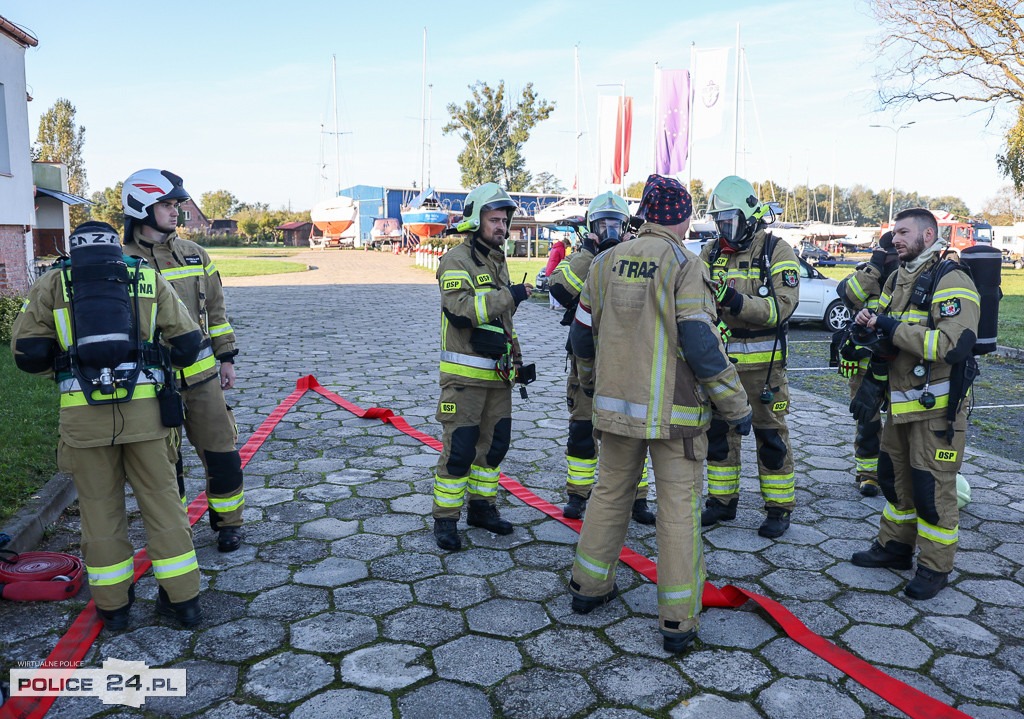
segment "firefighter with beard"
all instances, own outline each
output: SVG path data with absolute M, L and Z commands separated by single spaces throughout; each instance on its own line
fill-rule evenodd
M 105 628 L 121 631 L 129 626 L 129 613 L 135 598 L 133 545 L 129 538 L 125 499 L 125 482 L 131 485 L 146 531 L 146 546 L 158 585 L 157 611 L 191 628 L 203 619 L 198 599 L 200 575 L 187 514 L 179 499 L 170 452 L 170 423 L 180 420 L 180 397 L 175 393 L 166 396 L 172 367 L 192 364 L 200 349 L 202 336 L 169 284 L 141 260 L 123 255 L 119 236 L 109 224 L 91 221 L 76 227 L 69 238 L 71 257 L 36 281 L 12 328 L 11 346 L 17 367 L 27 372 L 55 377 L 60 393 L 58 460 L 61 470 L 70 474 L 77 491 L 81 517 L 81 546 L 91 594 Z M 159 337 L 170 351 L 160 349 Z
M 206 492 L 211 528 L 218 533 L 218 551 L 225 552 L 237 551 L 242 541 L 243 478 L 239 453 L 235 446 L 237 432 L 233 414 L 225 401 L 224 392 L 235 385 L 235 335 L 227 318 L 221 279 L 210 257 L 201 246 L 176 236 L 179 203 L 190 198 L 180 177 L 167 171 L 144 169 L 134 173 L 123 183 L 122 200 L 125 224 L 125 253 L 145 260 L 168 280 L 203 333 L 203 347 L 196 362 L 181 371 L 178 378 L 186 408 L 184 430 L 204 466 L 207 479 Z M 185 501 L 180 427 L 176 434 L 176 463 L 181 499 Z
M 437 462 L 433 487 L 434 536 L 439 548 L 452 551 L 462 548 L 456 527 L 467 490 L 469 495 L 467 523 L 504 536 L 513 532 L 512 524 L 501 518 L 496 503 L 501 463 L 511 441 L 511 390 L 523 361 L 512 318 L 518 306 L 532 294 L 531 284 L 511 284 L 505 259 L 504 245 L 517 204 L 496 183 L 486 183 L 467 194 L 463 219 L 455 229 L 466 234 L 463 242 L 442 255 L 436 274 L 441 294 L 440 396 L 436 418 L 441 424 L 443 449 Z
M 634 239 L 600 254 L 593 262 L 569 334 L 579 366 L 581 383 L 594 385 L 594 425 L 601 441 L 600 474 L 581 531 L 569 587 L 573 612 L 586 614 L 617 596 L 616 565 L 625 539 L 640 469 L 649 451 L 658 485 L 659 513 L 656 529 L 658 556 L 657 596 L 659 624 L 665 652 L 683 653 L 696 638 L 705 572 L 698 521 L 712 397 L 720 416 L 740 434 L 750 433 L 751 412 L 736 371 L 726 355 L 715 321 L 715 302 L 708 273 L 699 258 L 683 246 L 692 210 L 691 197 L 677 181 L 657 175 L 649 176 L 639 214 L 646 219 Z
M 886 567 L 901 570 L 911 569 L 915 544 L 920 549 L 916 574 L 903 590 L 908 597 L 919 600 L 934 597 L 948 582 L 958 545 L 958 518 L 957 473 L 963 460 L 967 419 L 967 397 L 978 367 L 973 355 L 981 312 L 981 298 L 973 281 L 956 262 L 940 258 L 949 240 L 939 236 L 935 217 L 929 210 L 918 208 L 902 211 L 895 218 L 893 240 L 901 264 L 884 285 L 876 312 L 863 308 L 855 318 L 861 343 L 871 347 L 873 354 L 868 373 L 849 408 L 859 421 L 870 419 L 888 399 L 888 413 L 882 433 L 877 479 L 887 502 L 881 518 L 878 535 L 869 550 L 853 553 L 852 564 L 863 567 Z
M 728 176 L 718 183 L 709 200 L 709 211 L 720 233 L 719 241 L 706 244 L 701 254 L 715 283 L 718 311 L 730 334 L 726 350 L 734 362 L 754 412 L 753 421 L 760 487 L 767 515 L 757 532 L 763 537 L 778 538 L 788 529 L 795 502 L 794 464 L 786 419 L 790 407 L 786 371 L 787 321 L 799 302 L 799 264 L 791 245 L 769 234 L 764 227 L 775 216 L 770 205 L 759 201 L 751 184 L 738 176 Z M 729 424 L 716 413 L 708 433 L 708 474 L 709 496 L 701 519 L 704 527 L 735 518 L 740 484 L 740 437 L 729 431 Z
M 835 290 L 853 315 L 865 308 L 876 310 L 882 287 L 898 263 L 897 253 L 893 247 L 893 232 L 886 232 L 881 236 L 878 247 L 873 250 L 870 260 L 858 266 L 856 271 L 840 282 Z M 854 443 L 856 468 L 855 481 L 862 495 L 867 497 L 878 496 L 877 469 L 881 428 L 880 412 L 866 422 L 858 421 Z M 839 375 L 848 379 L 851 401 L 856 395 L 868 370 L 870 350 L 856 345 L 850 337 L 851 326 L 836 333 L 833 344 L 836 348 Z
M 631 238 L 626 231 L 630 215 L 628 206 L 624 199 L 612 192 L 606 192 L 593 199 L 588 208 L 585 220 L 588 231 L 579 250 L 559 263 L 549 278 L 549 292 L 566 310 L 562 321 L 562 325 L 571 325 L 580 294 L 588 275 L 592 261 L 597 254 Z M 568 469 L 566 487 L 569 502 L 563 507 L 563 516 L 573 519 L 581 519 L 595 481 L 598 449 L 593 433 L 593 387 L 581 386 L 576 359 L 567 340 L 568 363 L 570 368 L 566 390 L 566 401 L 570 416 L 566 453 Z M 647 504 L 648 489 L 647 468 L 645 461 L 632 510 L 632 518 L 643 524 L 653 524 L 656 519 Z

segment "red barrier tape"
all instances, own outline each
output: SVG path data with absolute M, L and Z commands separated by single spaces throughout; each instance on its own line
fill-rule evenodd
M 871 665 L 812 632 L 781 604 L 765 596 L 730 585 L 718 588 L 708 582 L 704 586 L 703 607 L 737 608 L 749 599 L 761 606 L 789 637 L 838 669 L 914 719 L 971 719 L 967 715 L 885 674 Z M 271 414 L 254 433 L 240 451 L 244 467 L 284 416 L 307 391 L 314 391 L 360 418 L 378 419 L 439 452 L 443 449 L 441 442 L 409 425 L 407 421 L 386 408 L 372 407 L 364 410 L 320 385 L 312 374 L 297 379 L 296 388 Z M 40 668 L 64 668 L 68 677 L 74 672 L 73 666 L 85 656 L 102 627 L 94 604 L 91 600 Z M 499 483 L 521 501 L 579 532 L 583 522 L 562 517 L 561 510 L 502 473 Z M 0 710 L 0 718 L 37 719 L 42 718 L 56 699 L 52 697 L 12 697 Z M 624 546 L 619 559 L 653 582 L 657 582 L 656 564 Z M 189 523 L 193 524 L 207 511 L 204 491 L 188 507 Z M 135 581 L 152 565 L 144 549 L 135 555 Z

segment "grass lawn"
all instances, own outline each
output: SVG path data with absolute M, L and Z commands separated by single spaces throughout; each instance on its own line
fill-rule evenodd
M 238 247 L 206 247 L 207 252 L 213 257 L 251 257 L 255 258 L 278 257 L 289 257 L 309 248 L 275 247 L 260 247 L 240 246 Z
M 225 277 L 233 277 L 280 274 L 305 271 L 309 268 L 303 263 L 273 260 L 244 258 L 219 258 L 214 261 L 218 271 Z
M 56 451 L 58 436 L 58 400 L 56 384 L 51 380 L 27 374 L 16 368 L 10 348 L 0 346 L 0 385 L 3 389 L 3 401 L 0 405 L 0 436 L 4 437 L 0 445 L 0 525 L 4 522 L 56 472 Z
M 1003 265 L 1001 273 L 1001 286 L 1004 298 L 1000 301 L 999 312 L 998 344 L 1016 348 L 1024 348 L 1024 270 L 1016 270 Z M 853 272 L 849 266 L 831 268 L 823 267 L 818 268 L 823 274 L 834 279 L 841 280 Z

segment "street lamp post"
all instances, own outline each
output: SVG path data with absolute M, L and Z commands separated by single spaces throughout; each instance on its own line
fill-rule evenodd
M 899 132 L 913 125 L 916 121 L 911 122 L 898 126 L 873 124 L 869 127 L 888 129 L 895 133 L 893 165 L 892 182 L 890 195 L 889 212 L 889 226 L 891 231 L 893 220 L 893 208 L 895 189 L 897 163 L 898 143 Z

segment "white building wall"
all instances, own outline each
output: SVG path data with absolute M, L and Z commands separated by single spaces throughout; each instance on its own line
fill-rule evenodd
M 23 234 L 24 268 L 11 268 L 18 274 L 32 266 L 32 250 L 31 227 L 34 223 L 34 196 L 30 148 L 30 132 L 27 105 L 25 63 L 25 48 L 6 35 L 0 34 L 0 115 L 0 227 L 6 226 L 3 233 L 10 243 L 12 233 Z M 23 278 L 15 277 L 19 284 Z M 6 252 L 11 250 L 8 244 Z

